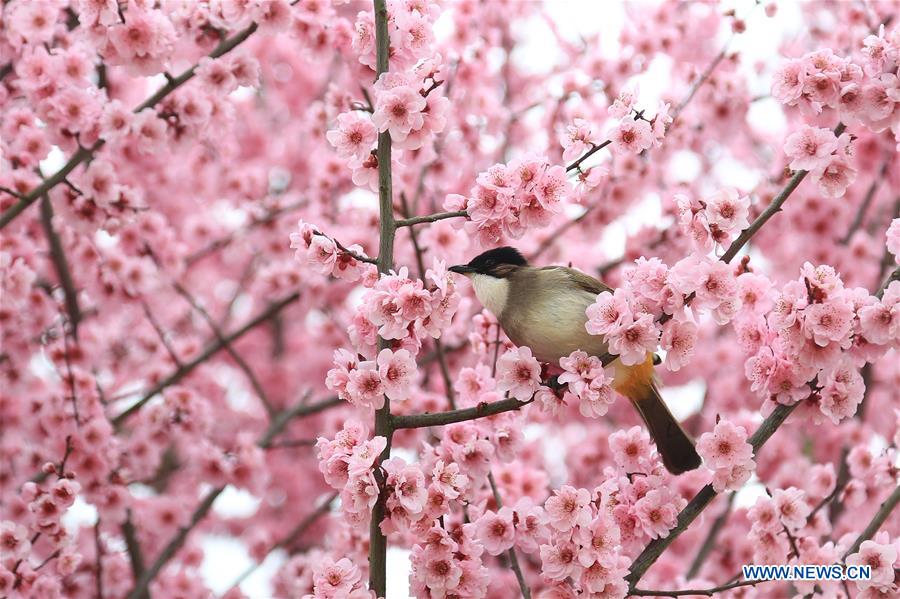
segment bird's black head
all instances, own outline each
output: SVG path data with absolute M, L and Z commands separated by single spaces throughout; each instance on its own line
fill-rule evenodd
M 500 278 L 504 278 L 517 268 L 527 266 L 527 261 L 517 249 L 507 246 L 485 251 L 474 258 L 467 265 L 459 265 L 450 267 L 450 271 L 465 275 L 472 274 L 483 274 Z

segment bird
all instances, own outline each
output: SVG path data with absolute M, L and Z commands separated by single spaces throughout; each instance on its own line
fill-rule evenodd
M 609 347 L 602 336 L 589 334 L 585 326 L 587 319 L 586 310 L 601 293 L 614 290 L 599 280 L 572 268 L 560 266 L 532 267 L 516 248 L 505 246 L 482 252 L 467 264 L 451 266 L 448 270 L 469 278 L 478 299 L 498 320 L 507 337 L 516 345 L 529 347 L 537 361 L 558 365 L 560 360 L 578 349 L 598 357 L 607 353 Z M 699 467 L 701 460 L 690 437 L 671 413 L 661 397 L 654 369 L 654 355 L 650 352 L 643 363 L 627 366 L 617 359 L 612 362 L 614 376 L 612 385 L 614 389 L 629 399 L 645 423 L 667 470 L 676 475 Z

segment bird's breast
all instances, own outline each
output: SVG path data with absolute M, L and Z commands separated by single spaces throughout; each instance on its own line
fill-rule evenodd
M 556 364 L 564 357 L 579 349 L 598 356 L 606 352 L 607 347 L 602 337 L 588 334 L 585 328 L 587 319 L 585 311 L 595 298 L 592 294 L 577 290 L 556 287 L 545 291 L 527 293 L 517 296 L 515 286 L 511 291 L 511 301 L 500 317 L 500 323 L 509 338 L 516 344 L 530 347 L 535 357 L 541 361 Z

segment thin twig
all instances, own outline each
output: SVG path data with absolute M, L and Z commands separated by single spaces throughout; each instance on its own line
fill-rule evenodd
M 210 314 L 189 291 L 175 280 L 172 287 L 204 318 L 217 340 L 224 345 L 226 351 L 244 373 L 264 407 L 270 417 L 274 415 L 276 410 L 260 382 L 250 367 L 227 339 Z
M 45 193 L 41 198 L 40 208 L 41 224 L 48 242 L 51 260 L 64 293 L 65 306 L 73 336 L 76 340 L 78 336 L 78 326 L 82 319 L 82 313 L 79 305 L 76 288 L 62 242 L 53 225 L 54 213 L 48 197 Z
M 724 584 L 720 586 L 704 589 L 680 590 L 656 590 L 632 589 L 627 593 L 631 596 L 651 596 L 671 597 L 701 595 L 711 596 L 717 593 L 740 587 L 753 586 L 766 582 L 773 582 L 765 580 L 744 580 Z
M 131 592 L 127 595 L 127 599 L 144 599 L 149 597 L 148 589 L 150 584 L 165 565 L 182 547 L 191 531 L 206 517 L 216 499 L 224 491 L 225 487 L 221 486 L 209 491 L 194 511 L 188 524 L 180 527 L 175 535 L 164 548 L 160 554 L 148 568 L 144 570 Z
M 146 301 L 142 299 L 141 304 L 146 317 L 156 332 L 158 337 L 176 366 L 180 367 L 183 365 L 179 357 L 170 343 L 167 334 L 158 320 L 154 315 Z
M 296 292 L 270 305 L 262 312 L 239 329 L 226 336 L 222 342 L 218 340 L 211 344 L 192 360 L 179 367 L 167 377 L 155 385 L 149 390 L 136 402 L 112 420 L 113 425 L 118 428 L 145 405 L 154 396 L 166 388 L 180 381 L 198 367 L 224 348 L 226 343 L 232 343 L 260 324 L 267 321 L 286 307 L 299 299 L 301 293 Z
M 608 139 L 599 144 L 592 144 L 592 147 L 579 158 L 565 168 L 566 172 L 569 172 L 575 169 L 578 169 L 583 162 L 599 151 L 611 144 L 613 141 Z
M 855 233 L 862 225 L 869 207 L 876 193 L 881 182 L 884 178 L 891 160 L 887 159 L 882 164 L 877 175 L 872 181 L 856 214 L 846 234 L 839 242 L 843 245 L 847 245 L 850 241 Z
M 338 495 L 337 493 L 333 493 L 317 508 L 294 527 L 295 528 L 283 538 L 274 544 L 258 562 L 250 566 L 236 578 L 234 582 L 229 586 L 229 590 L 237 588 L 254 572 L 260 567 L 270 553 L 280 548 L 286 548 L 303 535 L 316 521 L 329 512 L 332 504 Z
M 394 225 L 398 228 L 411 226 L 424 223 L 431 223 L 446 219 L 464 217 L 468 217 L 468 212 L 464 210 L 445 212 L 413 217 L 397 220 Z

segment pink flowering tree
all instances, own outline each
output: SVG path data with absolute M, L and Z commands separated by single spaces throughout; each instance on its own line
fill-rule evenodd
M 772 2 L 626 4 L 617 39 L 564 34 L 556 3 L 407 0 L 7 0 L 0 10 L 0 598 L 246 597 L 264 569 L 266 596 L 364 599 L 380 597 L 450 598 L 679 596 L 896 598 L 900 565 L 900 194 L 900 13 L 890 0 L 779 5 Z M 468 286 L 447 270 L 488 248 L 512 244 L 536 264 L 569 264 L 611 285 L 586 312 L 588 332 L 608 340 L 607 355 L 573 354 L 550 366 L 510 342 Z M 666 471 L 648 433 L 614 387 L 614 362 L 640 364 L 652 353 L 670 405 L 696 440 L 703 467 L 676 477 Z M 870 565 L 869 581 L 744 581 L 741 564 Z M 740 41 L 786 21 L 782 10 L 794 11 L 795 32 L 765 38 L 772 56 L 754 59 Z M 212 558 L 222 541 L 241 547 L 250 566 L 243 572 Z

